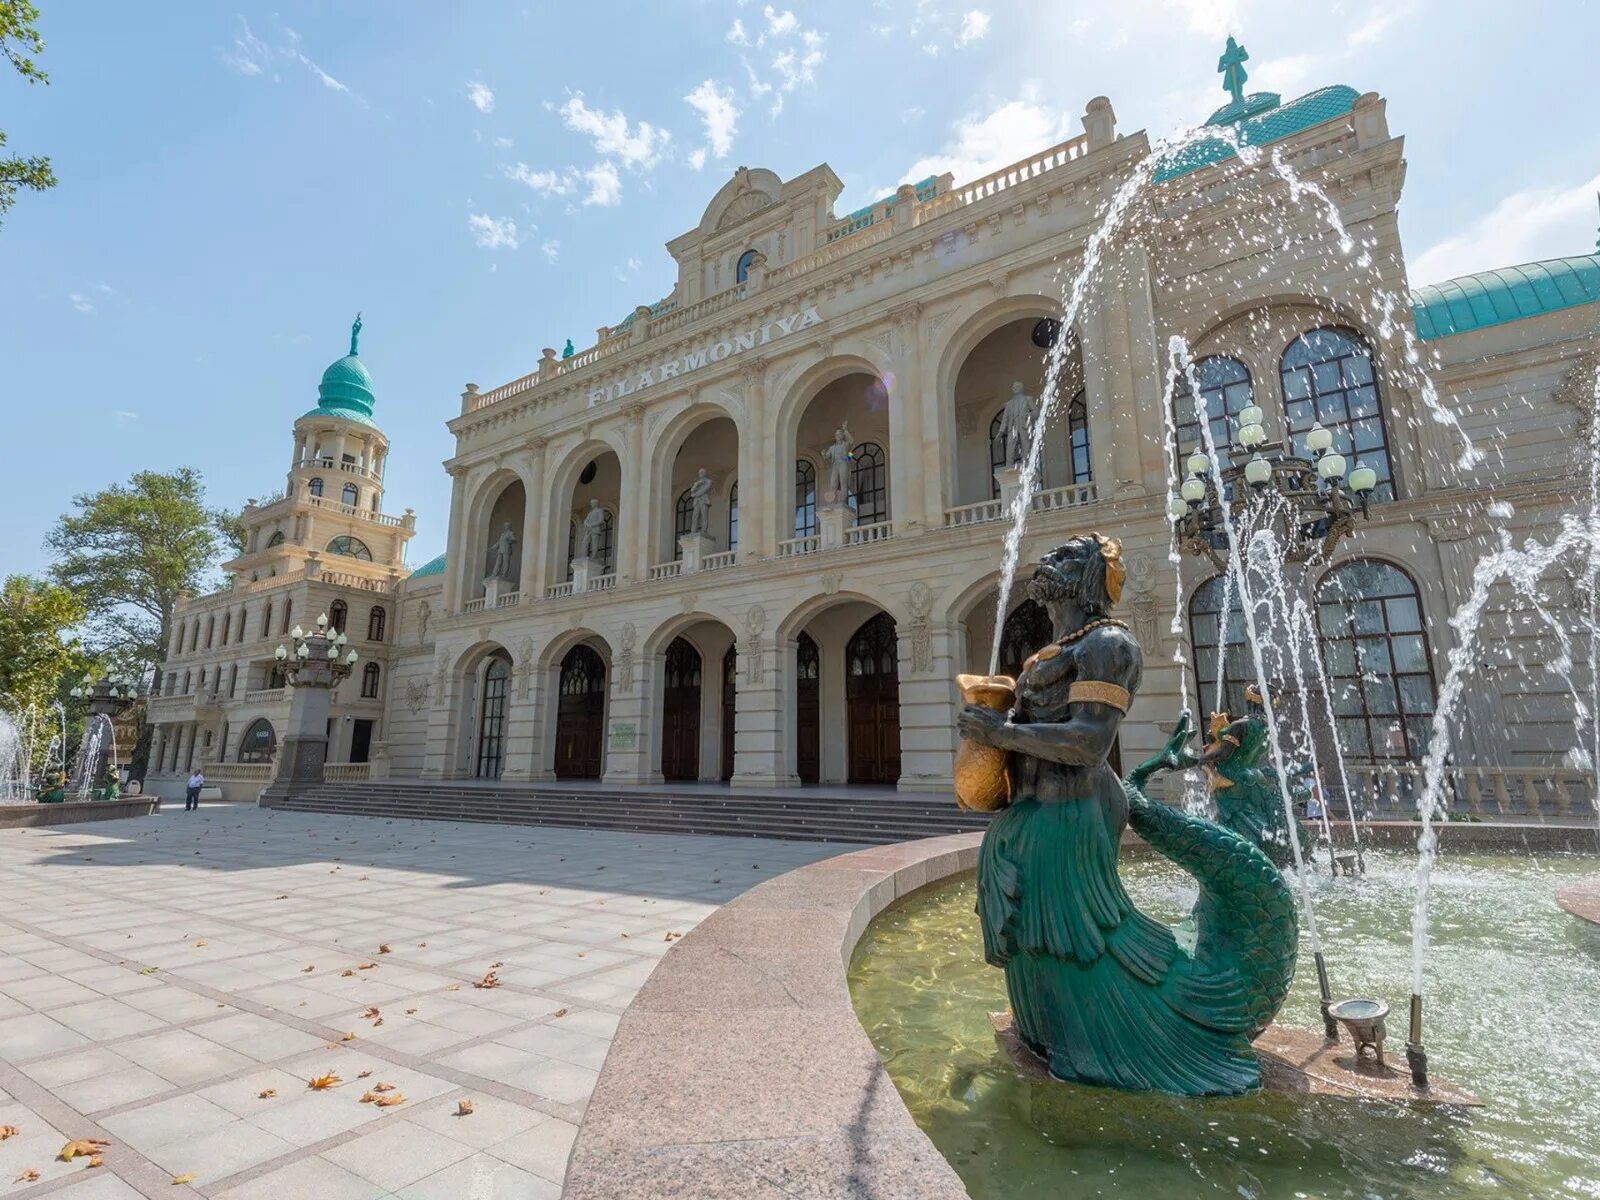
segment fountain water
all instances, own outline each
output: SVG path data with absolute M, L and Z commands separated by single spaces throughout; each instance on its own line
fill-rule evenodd
M 67 734 L 65 712 L 58 702 L 42 710 L 34 706 L 0 703 L 0 804 L 32 803 L 44 782 L 65 772 L 64 754 Z

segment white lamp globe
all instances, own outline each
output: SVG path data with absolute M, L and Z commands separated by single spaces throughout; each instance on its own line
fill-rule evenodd
M 1248 483 L 1258 486 L 1263 485 L 1268 482 L 1271 476 L 1271 464 L 1259 454 L 1254 454 L 1245 466 L 1244 473 Z
M 308 658 L 310 653 L 309 647 L 305 642 L 301 642 L 295 652 L 297 657 L 303 660 Z
M 1318 473 L 1325 480 L 1338 480 L 1344 476 L 1346 468 L 1346 462 L 1343 456 L 1337 453 L 1331 452 L 1323 455 L 1318 463 Z
M 1197 447 L 1188 458 L 1186 464 L 1189 473 L 1196 476 L 1203 475 L 1210 469 L 1210 459 L 1204 452 Z
M 304 631 L 301 626 L 297 624 L 291 631 L 290 636 L 297 641 L 304 637 Z
M 1198 475 L 1191 475 L 1182 485 L 1180 492 L 1183 499 L 1190 502 L 1198 502 L 1204 499 L 1206 492 L 1206 486 L 1204 480 Z
M 274 655 L 277 661 L 281 662 L 286 660 L 288 653 L 286 647 L 281 644 L 275 650 Z
M 328 623 L 328 618 L 326 613 L 320 613 L 316 621 L 316 624 L 319 629 L 325 629 Z
M 1169 502 L 1168 507 L 1168 512 L 1169 516 L 1175 519 L 1180 518 L 1186 515 L 1188 511 L 1188 505 L 1185 500 L 1177 496 L 1173 496 Z
M 1306 435 L 1306 444 L 1308 449 L 1314 453 L 1319 454 L 1327 450 L 1331 446 L 1333 438 L 1332 432 L 1319 423 L 1315 423 Z
M 1366 493 L 1375 488 L 1377 482 L 1376 471 L 1372 468 L 1358 465 L 1350 473 L 1348 482 L 1350 487 L 1358 493 Z
M 352 666 L 358 661 L 358 655 L 356 651 L 352 650 L 348 652 L 345 658 L 346 664 Z
M 333 639 L 338 645 L 343 646 L 348 640 L 347 634 L 341 630 Z
M 1267 436 L 1263 425 L 1256 423 L 1241 426 L 1238 432 L 1238 440 L 1244 447 L 1256 447 L 1265 442 Z
M 1251 425 L 1259 425 L 1263 422 L 1264 416 L 1262 408 L 1253 404 L 1242 409 L 1238 415 L 1238 422 L 1241 427 Z

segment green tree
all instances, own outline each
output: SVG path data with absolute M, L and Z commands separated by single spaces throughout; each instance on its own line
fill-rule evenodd
M 201 475 L 190 467 L 168 473 L 137 471 L 128 482 L 74 498 L 74 512 L 63 515 L 44 543 L 58 558 L 51 571 L 56 581 L 78 593 L 87 607 L 92 646 L 122 672 L 143 674 L 161 662 L 179 593 L 198 591 L 209 568 L 229 545 L 227 532 L 233 516 L 206 508 Z
M 93 663 L 74 632 L 87 616 L 87 606 L 71 590 L 50 582 L 21 575 L 8 576 L 0 587 L 0 692 L 18 705 L 44 708 L 59 697 L 64 684 L 70 687 Z
M 42 53 L 45 45 L 36 28 L 39 10 L 28 0 L 0 0 L 0 53 L 29 84 L 48 83 L 48 77 L 31 56 Z M 57 183 L 48 157 L 12 155 L 0 158 L 0 219 L 14 203 L 17 190 L 22 187 L 41 192 Z M 8 138 L 0 129 L 0 150 L 4 149 Z

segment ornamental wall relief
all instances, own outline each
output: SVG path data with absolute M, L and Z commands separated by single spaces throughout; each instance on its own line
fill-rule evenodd
M 764 680 L 764 665 L 762 655 L 762 639 L 767 619 L 765 609 L 759 604 L 753 604 L 746 614 L 746 683 L 751 684 L 761 684 Z
M 637 632 L 636 626 L 630 622 L 624 624 L 619 632 L 616 666 L 617 687 L 623 692 L 631 692 L 633 687 Z
M 935 594 L 926 583 L 919 581 L 912 584 L 908 594 L 908 606 L 911 618 L 909 626 L 912 654 L 912 672 L 917 673 L 930 672 L 933 668 L 933 660 L 931 638 L 931 614 Z

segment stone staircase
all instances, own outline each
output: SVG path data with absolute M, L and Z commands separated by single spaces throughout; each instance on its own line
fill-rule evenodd
M 269 805 L 282 810 L 390 818 L 445 820 L 658 833 L 699 834 L 878 844 L 984 829 L 988 817 L 959 809 L 951 796 L 902 796 L 886 789 L 878 793 L 820 792 L 802 788 L 761 793 L 687 787 L 631 790 L 593 785 L 566 787 L 556 784 L 494 786 L 388 781 L 326 783 Z

